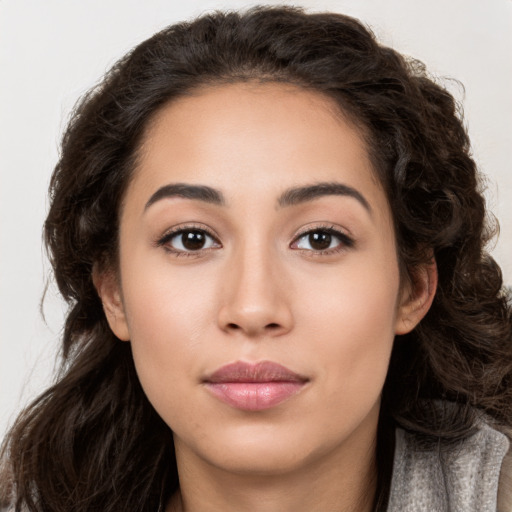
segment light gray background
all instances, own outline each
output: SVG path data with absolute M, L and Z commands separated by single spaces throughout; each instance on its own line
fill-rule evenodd
M 46 191 L 52 169 L 57 159 L 59 139 L 74 102 L 126 51 L 165 25 L 214 9 L 246 7 L 255 3 L 242 0 L 179 0 L 0 0 L 0 439 L 19 408 L 44 389 L 50 381 L 65 308 L 51 285 L 43 306 L 46 322 L 38 309 L 49 271 L 41 243 L 41 228 L 47 207 Z M 512 286 L 512 151 L 512 0 L 305 0 L 296 3 L 315 10 L 331 10 L 357 16 L 372 26 L 380 40 L 404 53 L 422 59 L 435 75 L 459 79 L 465 86 L 465 93 L 454 83 L 448 87 L 464 104 L 475 157 L 481 168 L 488 176 L 488 205 L 501 222 L 501 237 L 493 253 L 503 268 L 506 282 Z M 271 1 L 266 4 L 288 3 Z

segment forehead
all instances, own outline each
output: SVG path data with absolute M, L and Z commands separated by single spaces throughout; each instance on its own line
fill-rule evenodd
M 365 189 L 372 194 L 382 194 L 382 189 L 376 179 L 362 131 L 344 115 L 336 103 L 327 96 L 288 84 L 271 84 L 241 83 L 201 88 L 186 96 L 170 102 L 159 110 L 148 125 L 140 147 L 138 164 L 131 187 L 144 188 L 147 196 L 153 189 L 168 182 L 185 182 L 211 185 L 234 193 L 243 191 L 244 186 L 250 186 L 255 193 L 269 187 L 283 188 L 316 182 L 341 181 L 351 186 Z
M 279 83 L 242 82 L 240 83 L 202 86 L 192 90 L 184 96 L 172 100 L 157 111 L 148 123 L 141 144 L 143 150 L 148 149 L 152 142 L 165 131 L 169 135 L 185 135 L 185 130 L 193 129 L 193 136 L 196 141 L 202 134 L 212 138 L 222 129 L 222 136 L 230 135 L 233 139 L 236 135 L 252 133 L 262 135 L 261 128 L 269 135 L 275 135 L 274 130 L 280 131 L 278 141 L 284 144 L 287 140 L 286 134 L 297 135 L 300 129 L 310 127 L 317 130 L 322 125 L 323 136 L 328 131 L 338 131 L 340 127 L 350 127 L 350 134 L 364 146 L 364 129 L 351 119 L 332 98 L 319 92 L 303 88 L 292 84 Z M 290 123 L 296 123 L 297 130 L 290 131 Z M 259 137 L 260 143 L 264 137 Z

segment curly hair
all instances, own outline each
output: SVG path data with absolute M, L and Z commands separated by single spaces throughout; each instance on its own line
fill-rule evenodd
M 497 425 L 512 426 L 512 319 L 499 268 L 484 248 L 494 231 L 488 227 L 481 184 L 458 105 L 452 96 L 428 75 L 422 64 L 379 44 L 369 29 L 353 18 L 333 13 L 309 14 L 291 7 L 258 7 L 245 12 L 218 12 L 163 29 L 120 60 L 77 106 L 63 138 L 61 153 L 50 184 L 51 205 L 43 231 L 58 288 L 69 305 L 63 336 L 63 364 L 56 383 L 21 413 L 4 443 L 2 459 L 8 477 L 0 484 L 3 500 L 11 500 L 16 510 L 43 511 L 156 511 L 179 486 L 171 431 L 151 406 L 138 381 L 129 344 L 119 342 L 109 328 L 91 276 L 95 266 L 116 268 L 120 205 L 134 169 L 141 137 L 153 116 L 165 104 L 204 85 L 253 81 L 289 83 L 331 97 L 364 134 L 375 170 L 391 205 L 397 240 L 399 262 L 404 275 L 413 280 L 417 266 L 436 259 L 440 281 L 432 307 L 418 327 L 408 334 L 396 337 L 383 396 L 378 446 L 379 483 L 375 509 L 385 507 L 392 456 L 384 436 L 396 425 L 436 439 L 457 440 L 470 434 L 476 415 L 485 414 Z M 456 407 L 439 408 L 438 403 L 450 403 Z

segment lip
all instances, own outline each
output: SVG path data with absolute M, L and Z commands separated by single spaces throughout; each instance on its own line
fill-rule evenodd
M 256 363 L 250 363 L 240 361 L 223 366 L 204 379 L 205 386 L 215 397 L 235 408 L 247 411 L 258 411 L 272 408 L 284 402 L 299 392 L 305 386 L 309 379 L 296 373 L 282 365 L 269 361 L 264 361 Z

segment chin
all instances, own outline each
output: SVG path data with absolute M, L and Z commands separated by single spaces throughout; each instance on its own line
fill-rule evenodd
M 295 446 L 277 446 L 274 443 L 272 446 L 250 445 L 245 444 L 241 446 L 232 445 L 225 451 L 215 458 L 214 464 L 225 471 L 241 475 L 254 476 L 273 476 L 292 473 L 299 470 L 310 463 L 315 458 L 314 455 L 295 443 Z
M 227 472 L 241 475 L 264 476 L 280 475 L 299 471 L 303 468 L 323 459 L 340 444 L 340 439 L 325 439 L 317 433 L 309 432 L 303 428 L 285 428 L 279 429 L 274 426 L 239 426 L 234 429 L 225 429 L 215 437 L 215 441 L 210 440 L 198 443 L 194 448 L 196 454 L 213 466 Z

